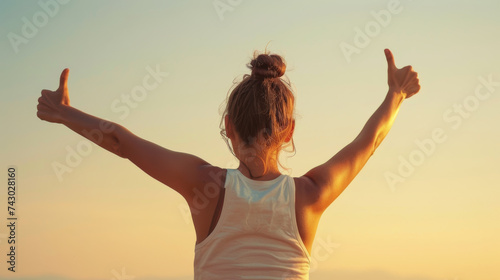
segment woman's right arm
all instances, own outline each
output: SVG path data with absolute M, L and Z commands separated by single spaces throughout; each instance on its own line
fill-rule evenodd
M 39 100 L 37 116 L 41 119 L 50 122 L 63 124 L 72 130 L 107 150 L 121 157 L 128 159 L 145 172 L 154 178 L 170 187 L 182 195 L 190 203 L 193 195 L 193 189 L 206 184 L 207 176 L 207 171 L 212 171 L 214 167 L 205 161 L 193 155 L 172 151 L 141 138 L 135 135 L 122 126 L 88 114 L 70 106 L 67 84 L 69 69 L 64 69 L 61 75 L 59 88 L 55 91 L 42 90 L 42 95 Z

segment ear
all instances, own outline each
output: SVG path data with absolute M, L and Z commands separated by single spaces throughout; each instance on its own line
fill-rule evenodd
M 224 120 L 225 122 L 225 128 L 227 137 L 231 139 L 234 139 L 234 136 L 233 127 L 228 115 L 226 115 Z
M 288 144 L 289 140 L 290 142 L 293 136 L 295 125 L 295 120 L 292 120 L 292 125 L 291 130 L 288 136 L 286 137 L 285 142 L 286 144 L 287 142 Z

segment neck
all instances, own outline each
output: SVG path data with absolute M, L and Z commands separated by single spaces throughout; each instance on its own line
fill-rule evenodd
M 277 167 L 277 161 L 267 162 L 265 167 L 263 163 L 255 163 L 255 161 L 248 162 L 244 162 L 240 160 L 240 163 L 238 169 L 242 174 L 249 178 L 254 180 L 265 181 L 271 180 L 276 178 L 282 174 Z

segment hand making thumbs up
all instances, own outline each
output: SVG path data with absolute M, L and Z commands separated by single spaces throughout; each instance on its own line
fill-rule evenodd
M 406 99 L 416 94 L 420 90 L 420 86 L 417 72 L 413 71 L 412 66 L 406 66 L 400 69 L 396 67 L 393 54 L 389 49 L 385 49 L 385 53 L 388 65 L 388 80 L 389 90 L 392 91 L 403 94 Z
M 59 87 L 56 91 L 51 91 L 45 89 L 41 91 L 41 96 L 38 100 L 37 112 L 37 116 L 41 119 L 50 122 L 61 123 L 62 119 L 61 112 L 64 107 L 70 105 L 69 93 L 68 91 L 67 82 L 69 73 L 69 69 L 67 68 L 62 71 L 60 78 L 60 82 Z

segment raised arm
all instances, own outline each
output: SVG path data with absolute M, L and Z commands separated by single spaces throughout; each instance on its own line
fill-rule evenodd
M 192 155 L 168 150 L 135 135 L 120 125 L 92 116 L 70 106 L 67 84 L 69 69 L 64 69 L 61 75 L 59 88 L 55 91 L 42 90 L 42 95 L 39 99 L 37 116 L 41 119 L 50 122 L 63 124 L 69 128 L 107 150 L 123 158 L 127 158 L 149 175 L 180 193 L 188 202 L 192 202 L 193 189 L 206 183 L 208 169 L 214 168 L 202 159 Z
M 393 55 L 390 50 L 386 49 L 385 53 L 388 65 L 388 81 L 389 89 L 387 95 L 382 103 L 369 119 L 357 137 L 329 160 L 323 164 L 312 169 L 304 175 L 304 179 L 308 180 L 313 188 L 311 194 L 310 202 L 314 209 L 321 212 L 325 210 L 345 189 L 360 171 L 390 130 L 397 115 L 403 100 L 412 96 L 420 90 L 419 80 L 416 72 L 409 66 L 399 69 L 396 67 Z

